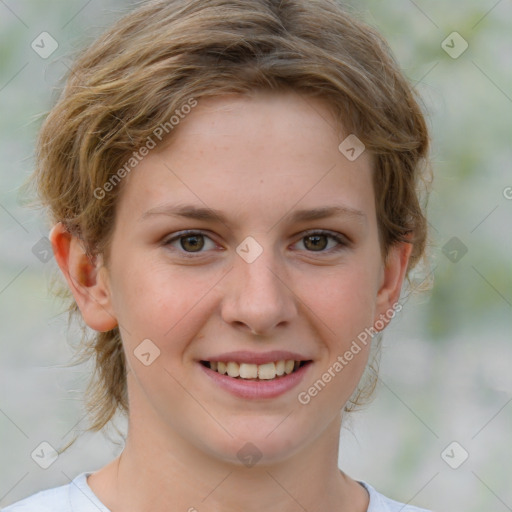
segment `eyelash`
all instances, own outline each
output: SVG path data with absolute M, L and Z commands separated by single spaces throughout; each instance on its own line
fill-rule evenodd
M 339 244 L 338 246 L 329 250 L 315 251 L 305 251 L 307 252 L 325 254 L 330 254 L 339 252 L 349 246 L 349 241 L 344 237 L 333 232 L 324 230 L 311 230 L 306 232 L 305 232 L 299 241 L 305 238 L 316 235 L 325 236 L 334 240 Z M 189 230 L 181 231 L 171 238 L 164 240 L 163 245 L 168 246 L 173 242 L 189 237 L 199 235 L 211 239 L 207 234 L 201 231 Z M 205 253 L 203 251 L 195 252 L 188 252 L 181 249 L 176 249 L 188 258 L 196 258 Z

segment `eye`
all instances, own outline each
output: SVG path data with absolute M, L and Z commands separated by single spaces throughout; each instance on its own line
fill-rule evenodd
M 327 253 L 340 251 L 350 244 L 348 240 L 342 235 L 333 232 L 325 231 L 310 231 L 303 236 L 300 241 L 306 248 L 308 252 L 327 252 Z M 334 247 L 325 250 L 329 245 L 329 239 L 335 242 Z
M 164 240 L 163 245 L 172 247 L 186 257 L 195 257 L 205 252 L 201 249 L 215 249 L 217 246 L 210 237 L 200 231 L 187 230 L 177 233 L 170 238 Z M 348 246 L 349 242 L 343 235 L 333 232 L 319 230 L 321 231 L 311 231 L 304 234 L 300 241 L 308 252 L 330 253 L 342 250 Z M 329 240 L 334 242 L 329 249 Z M 212 244 L 208 247 L 208 241 Z
M 208 236 L 201 232 L 197 231 L 183 231 L 170 238 L 166 239 L 163 243 L 166 246 L 171 246 L 173 247 L 187 257 L 194 257 L 193 254 L 202 253 L 202 249 L 206 246 L 208 250 L 206 240 L 208 240 L 212 243 L 210 248 L 215 248 L 216 245 Z

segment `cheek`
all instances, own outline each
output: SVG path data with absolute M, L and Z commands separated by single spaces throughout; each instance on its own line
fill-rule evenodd
M 160 347 L 175 352 L 180 348 L 180 339 L 186 340 L 188 336 L 187 332 L 198 327 L 196 315 L 200 308 L 200 301 L 216 283 L 211 277 L 193 278 L 190 270 L 181 272 L 175 270 L 171 272 L 169 266 L 164 264 L 146 265 L 127 264 L 115 277 L 113 300 L 114 309 L 120 324 L 124 327 L 123 339 L 131 346 L 147 338 L 154 340 Z
M 376 273 L 374 268 L 364 265 L 358 266 L 347 266 L 314 278 L 303 279 L 299 294 L 312 312 L 322 322 L 316 321 L 319 325 L 323 323 L 325 328 L 336 341 L 335 344 L 342 348 L 347 341 L 356 336 L 362 330 L 372 325 L 376 308 Z M 296 283 L 302 282 L 298 279 Z
M 304 393 L 298 397 L 300 403 L 304 404 L 315 401 L 314 409 L 323 410 L 333 418 L 346 402 L 358 384 L 367 363 L 371 345 L 371 337 L 368 333 L 373 324 L 375 314 L 377 267 L 369 265 L 348 266 L 320 279 L 304 281 L 300 296 L 309 297 L 306 310 L 317 327 L 317 336 L 322 341 L 325 357 L 300 391 Z

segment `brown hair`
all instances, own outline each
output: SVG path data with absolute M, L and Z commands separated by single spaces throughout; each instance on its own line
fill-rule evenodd
M 72 234 L 80 237 L 91 256 L 102 254 L 108 259 L 108 247 L 121 186 L 113 186 L 99 199 L 97 193 L 127 161 L 135 150 L 145 144 L 157 126 L 167 123 L 177 110 L 194 99 L 231 93 L 247 93 L 256 89 L 279 91 L 288 89 L 327 101 L 347 134 L 356 134 L 374 156 L 374 182 L 379 229 L 384 255 L 392 244 L 406 240 L 414 244 L 408 270 L 412 269 L 425 252 L 426 224 L 418 191 L 425 174 L 429 140 L 426 124 L 412 88 L 399 70 L 386 43 L 376 31 L 351 15 L 334 0 L 160 0 L 144 2 L 117 22 L 76 59 L 60 97 L 43 124 L 38 140 L 34 180 L 42 204 L 49 207 L 52 221 L 64 223 Z M 84 335 L 81 361 L 94 356 L 96 370 L 87 389 L 87 408 L 92 420 L 88 430 L 99 431 L 112 419 L 116 411 L 128 412 L 125 360 L 119 330 L 115 328 L 108 332 Z M 70 316 L 79 316 L 77 305 L 67 290 Z M 366 394 L 359 388 L 357 397 Z

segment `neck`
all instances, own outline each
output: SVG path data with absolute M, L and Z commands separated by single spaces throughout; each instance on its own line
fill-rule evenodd
M 121 455 L 104 468 L 89 477 L 88 483 L 100 500 L 113 512 L 132 512 L 144 510 L 155 512 L 174 510 L 193 512 L 233 512 L 243 510 L 247 512 L 295 512 L 299 510 L 316 511 L 365 512 L 368 506 L 368 494 L 362 487 L 338 469 L 339 434 L 341 425 L 341 415 L 330 423 L 326 429 L 307 444 L 283 460 L 262 463 L 265 458 L 251 467 L 220 458 L 206 447 L 197 446 L 157 419 L 148 410 L 143 414 L 130 416 L 127 442 Z

